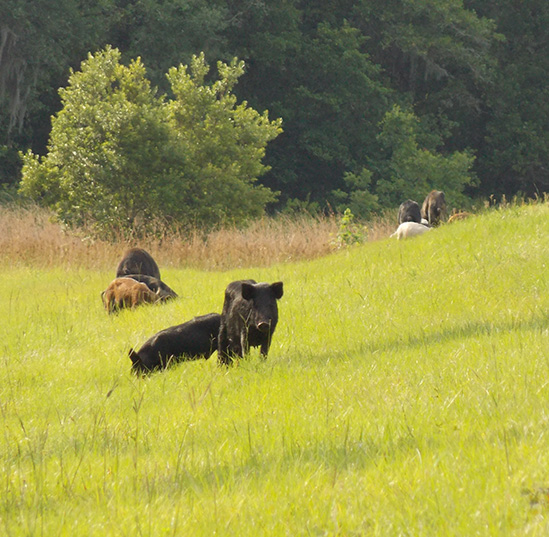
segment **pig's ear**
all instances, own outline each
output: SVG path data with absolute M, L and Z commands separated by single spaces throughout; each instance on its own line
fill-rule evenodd
M 129 356 L 131 360 L 134 365 L 138 364 L 141 361 L 139 356 L 138 353 L 133 350 L 133 347 L 129 352 Z
M 249 283 L 245 283 L 240 284 L 242 285 L 241 290 L 242 288 L 242 296 L 245 300 L 249 300 L 253 299 L 255 291 L 254 285 Z
M 283 282 L 276 282 L 272 284 L 271 283 L 271 288 L 276 299 L 280 299 L 283 295 Z

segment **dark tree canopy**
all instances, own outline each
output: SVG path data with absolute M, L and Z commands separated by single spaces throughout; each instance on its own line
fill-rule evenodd
M 480 0 L 347 0 L 308 2 L 289 0 L 283 2 L 216 0 L 123 0 L 35 2 L 30 10 L 26 0 L 5 0 L 0 8 L 0 185 L 19 182 L 18 150 L 44 155 L 51 128 L 50 118 L 62 108 L 57 89 L 67 85 L 70 67 L 76 68 L 84 58 L 109 44 L 120 50 L 124 63 L 141 56 L 154 90 L 170 99 L 172 89 L 164 74 L 203 51 L 209 63 L 239 57 L 247 66 L 234 91 L 239 99 L 284 121 L 284 133 L 267 145 L 265 163 L 271 170 L 260 178 L 260 183 L 281 194 L 273 208 L 352 205 L 362 214 L 406 198 L 410 190 L 417 199 L 426 194 L 422 189 L 433 182 L 460 195 L 534 194 L 549 190 L 549 55 L 547 35 L 549 4 L 543 0 L 525 2 Z M 387 128 L 397 109 L 413 131 L 396 145 L 387 144 Z M 403 160 L 403 147 L 415 147 L 415 156 Z M 442 173 L 451 168 L 457 175 Z

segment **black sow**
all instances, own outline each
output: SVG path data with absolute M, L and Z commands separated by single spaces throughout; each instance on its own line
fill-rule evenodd
M 283 282 L 269 283 L 257 283 L 253 280 L 243 280 L 230 283 L 226 289 L 219 334 L 218 351 L 219 362 L 227 365 L 231 363 L 234 356 L 241 357 L 249 352 L 250 347 L 260 346 L 260 351 L 263 357 L 267 356 L 271 342 L 278 320 L 277 300 L 283 296 Z
M 161 279 L 158 265 L 150 254 L 142 248 L 132 248 L 125 253 L 118 266 L 116 272 L 116 276 L 117 278 L 126 276 L 132 274 L 142 274 L 151 276 L 159 280 Z
M 201 358 L 208 359 L 217 348 L 217 339 L 220 326 L 221 315 L 215 313 L 196 317 L 185 323 L 162 330 L 146 341 L 138 352 L 130 349 L 129 354 L 132 364 L 132 370 L 136 373 L 145 373 L 164 368 L 183 360 L 191 360 Z

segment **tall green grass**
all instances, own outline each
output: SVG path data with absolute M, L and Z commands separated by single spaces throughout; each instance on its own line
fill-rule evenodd
M 5 328 L 0 343 L 0 536 L 148 535 L 378 535 L 395 536 L 548 535 L 549 527 L 549 205 L 541 204 L 502 210 L 443 227 L 409 241 L 386 240 L 354 247 L 315 261 L 221 272 L 164 269 L 164 280 L 181 295 L 177 301 L 106 316 L 99 296 L 115 271 L 15 268 L 2 270 L 0 313 Z M 280 319 L 268 360 L 262 361 L 256 352 L 231 369 L 217 367 L 215 354 L 209 361 L 188 362 L 141 380 L 130 375 L 129 347 L 137 347 L 157 331 L 200 314 L 221 310 L 224 288 L 231 280 L 250 277 L 260 281 L 284 280 L 286 294 L 279 303 Z

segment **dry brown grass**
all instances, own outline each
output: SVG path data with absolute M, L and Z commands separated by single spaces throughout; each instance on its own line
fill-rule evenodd
M 89 238 L 84 232 L 69 230 L 54 220 L 51 212 L 37 206 L 26 207 L 0 206 L 0 255 L 3 265 L 20 265 L 46 268 L 56 266 L 97 269 L 106 269 L 115 267 L 125 250 L 135 245 L 147 249 L 162 266 L 185 267 L 212 270 L 219 270 L 248 266 L 268 266 L 276 263 L 321 257 L 334 250 L 333 243 L 338 231 L 338 217 L 282 216 L 257 220 L 244 229 L 228 228 L 204 234 L 197 230 L 187 234 L 175 233 L 136 242 L 126 241 L 108 242 Z M 365 225 L 369 240 L 376 240 L 387 237 L 394 229 L 394 216 L 388 215 Z
M 112 242 L 91 239 L 84 230 L 69 230 L 55 220 L 52 211 L 36 206 L 0 205 L 0 261 L 4 265 L 14 265 L 40 267 L 67 267 L 97 269 L 111 269 L 117 265 L 124 252 L 130 247 L 137 246 L 147 249 L 161 266 L 181 268 L 186 267 L 207 270 L 224 270 L 232 268 L 259 266 L 268 266 L 273 264 L 322 257 L 334 251 L 339 227 L 339 216 L 278 216 L 274 218 L 264 218 L 254 222 L 244 229 L 227 228 L 205 234 L 200 229 L 187 233 L 166 233 L 160 238 L 150 238 L 138 241 L 119 240 Z M 387 211 L 371 221 L 355 225 L 354 229 L 365 236 L 369 242 L 384 239 L 396 230 L 397 209 Z M 533 199 L 515 199 L 508 201 L 504 196 L 498 203 L 493 196 L 484 202 L 484 210 L 528 203 L 549 203 L 549 193 Z
M 12 264 L 40 267 L 65 266 L 87 266 L 97 268 L 104 266 L 117 254 L 116 246 L 101 242 L 94 242 L 84 239 L 79 235 L 68 232 L 59 224 L 54 222 L 51 212 L 36 206 L 25 208 L 9 206 L 0 206 L 0 258 L 4 266 Z
M 334 250 L 333 242 L 338 230 L 338 217 L 282 216 L 258 220 L 244 229 L 230 228 L 203 234 L 198 230 L 184 235 L 176 233 L 166 235 L 160 239 L 153 238 L 136 242 L 124 241 L 110 242 L 89 239 L 84 232 L 68 230 L 55 221 L 51 212 L 37 206 L 26 207 L 0 206 L 0 255 L 3 265 L 17 265 L 47 268 L 57 266 L 78 268 L 105 269 L 115 267 L 125 250 L 133 246 L 139 246 L 148 250 L 161 266 L 182 267 L 217 270 L 248 266 L 268 266 L 276 263 L 321 257 Z M 393 226 L 386 217 L 367 225 L 369 241 L 388 236 Z
M 110 242 L 92 239 L 82 230 L 69 230 L 55 220 L 51 211 L 37 206 L 21 207 L 0 205 L 0 259 L 4 266 L 9 265 L 31 266 L 44 268 L 61 266 L 71 268 L 110 269 L 116 266 L 124 252 L 130 247 L 139 246 L 149 251 L 161 266 L 180 268 L 186 267 L 207 270 L 224 270 L 232 268 L 258 266 L 268 266 L 273 264 L 322 257 L 334 251 L 340 219 L 336 216 L 278 216 L 274 218 L 264 218 L 252 223 L 244 229 L 227 228 L 205 234 L 198 229 L 188 233 L 170 233 L 158 238 L 150 238 L 138 241 L 121 240 Z M 396 229 L 396 211 L 388 211 L 369 222 L 358 224 L 354 227 L 371 241 L 387 238 Z

